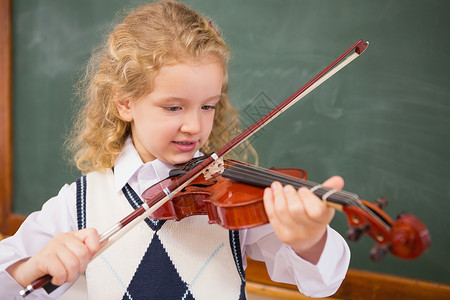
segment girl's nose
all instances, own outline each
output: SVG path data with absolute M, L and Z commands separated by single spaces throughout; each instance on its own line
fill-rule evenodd
M 199 133 L 201 130 L 201 121 L 200 116 L 198 113 L 192 112 L 193 113 L 186 114 L 184 118 L 183 123 L 181 127 L 181 131 L 184 132 L 194 135 Z

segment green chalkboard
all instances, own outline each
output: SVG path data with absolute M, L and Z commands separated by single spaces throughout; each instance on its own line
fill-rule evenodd
M 430 251 L 415 261 L 405 261 L 389 256 L 384 262 L 375 264 L 369 260 L 368 254 L 373 242 L 365 236 L 357 244 L 350 244 L 352 255 L 351 268 L 361 269 L 439 282 L 450 283 L 450 264 L 447 256 L 450 250 L 449 218 L 450 206 L 450 90 L 449 61 L 450 42 L 448 38 L 450 2 L 443 0 L 352 1 L 336 0 L 264 0 L 230 1 L 190 0 L 188 4 L 213 19 L 220 27 L 234 54 L 230 67 L 230 92 L 233 103 L 241 112 L 243 124 L 250 125 L 266 108 L 280 103 L 360 38 L 371 43 L 363 55 L 257 134 L 253 142 L 260 154 L 260 165 L 267 167 L 299 167 L 309 171 L 309 179 L 319 182 L 334 174 L 341 174 L 346 180 L 346 190 L 356 193 L 370 202 L 385 195 L 390 201 L 386 211 L 391 217 L 406 210 L 422 219 L 430 230 L 432 241 Z M 57 193 L 63 184 L 71 182 L 80 175 L 64 163 L 62 152 L 64 136 L 71 124 L 75 79 L 94 46 L 100 43 L 117 11 L 123 8 L 136 6 L 144 1 L 14 0 L 13 4 L 14 140 L 14 212 L 24 214 L 39 209 L 43 202 Z M 345 216 L 338 211 L 332 225 L 344 236 L 347 228 Z

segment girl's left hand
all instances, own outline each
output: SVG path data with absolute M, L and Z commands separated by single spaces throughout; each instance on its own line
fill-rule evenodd
M 266 188 L 264 192 L 264 203 L 266 212 L 276 234 L 281 241 L 289 246 L 300 256 L 304 259 L 314 264 L 318 262 L 326 242 L 326 235 L 327 227 L 334 215 L 334 209 L 326 205 L 326 203 L 313 194 L 308 188 L 300 188 L 297 192 L 292 186 L 288 185 L 283 187 L 279 182 L 273 182 L 270 188 Z M 325 181 L 322 185 L 329 188 L 338 190 L 342 189 L 344 182 L 342 178 L 338 176 L 334 176 Z

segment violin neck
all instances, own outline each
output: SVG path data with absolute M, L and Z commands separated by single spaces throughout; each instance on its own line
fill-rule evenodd
M 269 187 L 274 181 L 278 181 L 283 185 L 291 185 L 295 188 L 305 187 L 309 189 L 317 196 L 331 206 L 341 210 L 343 206 L 353 205 L 351 204 L 359 203 L 360 199 L 358 195 L 344 191 L 331 189 L 324 187 L 320 184 L 276 172 L 258 168 L 254 166 L 237 164 L 226 168 L 222 174 L 222 176 L 236 181 L 260 187 Z

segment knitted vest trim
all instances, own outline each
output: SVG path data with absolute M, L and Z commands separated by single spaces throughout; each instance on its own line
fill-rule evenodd
M 133 208 L 134 209 L 136 209 L 142 205 L 143 203 L 142 199 L 141 199 L 129 185 L 128 182 L 122 189 L 122 191 L 130 204 Z M 165 220 L 153 220 L 149 218 L 147 218 L 144 220 L 151 229 L 155 231 L 159 230 L 163 225 L 165 222 Z
M 87 183 L 86 180 L 86 176 L 82 176 L 81 178 L 77 179 L 76 184 L 76 196 L 77 218 L 77 224 L 78 230 L 86 228 L 86 187 Z

